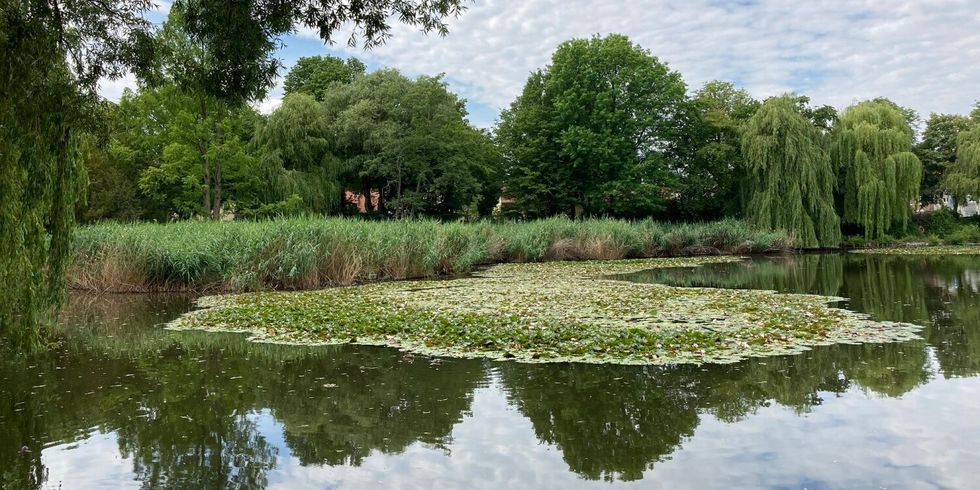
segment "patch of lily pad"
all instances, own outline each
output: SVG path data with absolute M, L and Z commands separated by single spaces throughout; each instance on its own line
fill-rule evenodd
M 956 255 L 980 255 L 980 245 L 966 245 L 962 246 L 937 246 L 915 247 L 896 247 L 854 250 L 850 253 L 886 255 L 931 255 L 935 256 Z
M 390 282 L 306 292 L 266 292 L 204 297 L 197 302 L 201 309 L 189 312 L 167 326 L 173 329 L 194 329 L 249 333 L 251 340 L 275 343 L 384 345 L 426 355 L 510 359 L 526 362 L 572 362 L 628 364 L 731 363 L 750 357 L 800 353 L 814 346 L 842 343 L 878 343 L 916 339 L 920 327 L 909 324 L 873 321 L 865 315 L 829 306 L 842 298 L 765 291 L 675 287 L 625 282 L 611 276 L 655 268 L 684 267 L 739 259 L 728 257 L 508 264 L 497 265 L 463 279 Z

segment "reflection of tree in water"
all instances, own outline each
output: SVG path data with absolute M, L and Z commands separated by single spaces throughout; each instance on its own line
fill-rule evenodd
M 645 283 L 660 283 L 683 287 L 718 287 L 734 289 L 749 289 L 772 290 L 783 292 L 806 292 L 811 294 L 836 295 L 841 287 L 843 278 L 842 273 L 844 260 L 841 255 L 831 254 L 797 255 L 771 258 L 764 260 L 721 263 L 692 268 L 672 268 L 656 269 L 618 276 L 630 281 Z
M 843 393 L 853 386 L 885 396 L 899 396 L 928 380 L 922 344 L 905 343 L 877 345 L 845 345 L 814 349 L 800 355 L 753 359 L 732 365 L 648 367 L 596 365 L 537 365 L 503 364 L 499 369 L 511 402 L 531 421 L 538 439 L 558 447 L 571 471 L 589 479 L 621 480 L 630 481 L 642 478 L 643 471 L 666 459 L 694 434 L 702 414 L 711 414 L 720 420 L 733 423 L 774 403 L 805 413 L 823 403 L 824 396 Z
M 924 334 L 930 344 L 936 347 L 936 356 L 946 377 L 973 376 L 980 372 L 980 259 L 968 256 L 954 256 L 930 262 L 928 270 L 923 273 L 924 280 L 930 287 L 929 308 L 932 313 L 931 327 Z
M 147 488 L 251 488 L 265 486 L 265 473 L 275 465 L 277 451 L 259 432 L 249 413 L 255 405 L 251 386 L 228 382 L 233 376 L 244 378 L 249 369 L 248 362 L 237 356 L 225 356 L 220 350 L 190 351 L 175 346 L 162 351 L 156 356 L 137 359 L 129 390 L 137 390 L 135 396 L 109 406 L 112 428 L 116 431 L 121 453 L 133 460 L 135 477 Z
M 415 442 L 448 449 L 453 426 L 470 410 L 473 389 L 483 383 L 486 362 L 447 360 L 437 365 L 384 348 L 306 348 L 250 344 L 237 336 L 141 329 L 141 323 L 157 323 L 186 307 L 186 299 L 135 297 L 93 298 L 69 311 L 72 323 L 88 324 L 87 328 L 66 328 L 61 349 L 29 359 L 0 359 L 0 481 L 16 488 L 38 488 L 46 475 L 40 457 L 44 444 L 82 439 L 90 427 L 117 434 L 120 452 L 132 459 L 136 477 L 147 487 L 262 487 L 281 452 L 255 425 L 266 409 L 282 424 L 286 445 L 302 464 L 359 465 L 372 451 L 399 453 Z M 804 414 L 834 395 L 856 388 L 883 396 L 899 396 L 926 382 L 930 375 L 927 355 L 931 347 L 946 376 L 970 376 L 980 372 L 980 299 L 976 258 L 854 257 L 807 255 L 721 268 L 722 285 L 708 267 L 684 271 L 697 274 L 689 285 L 719 285 L 850 296 L 850 307 L 882 318 L 926 324 L 925 342 L 821 347 L 796 356 L 761 358 L 732 365 L 659 367 L 499 364 L 498 370 L 510 400 L 531 422 L 537 438 L 560 448 L 569 469 L 587 479 L 636 480 L 655 463 L 666 459 L 694 434 L 701 417 L 707 414 L 734 423 L 774 403 Z M 30 452 L 18 454 L 24 444 Z
M 928 292 L 917 260 L 901 256 L 881 256 L 856 254 L 848 257 L 844 272 L 844 286 L 838 295 L 850 298 L 850 308 L 870 314 L 874 319 L 914 323 L 925 326 L 930 323 L 930 315 L 926 300 Z
M 848 307 L 881 320 L 915 323 L 926 327 L 921 335 L 934 347 L 943 373 L 947 376 L 970 376 L 980 373 L 980 258 L 973 256 L 918 256 L 815 254 L 711 265 L 692 269 L 665 269 L 649 271 L 627 276 L 630 281 L 662 283 L 687 287 L 717 287 L 763 289 L 849 298 Z M 915 349 L 889 346 L 867 346 L 867 362 L 892 365 L 902 360 L 896 356 L 913 355 L 916 361 L 900 362 L 911 366 L 924 358 L 921 344 L 914 344 Z M 863 375 L 867 383 L 876 385 L 879 392 L 900 393 L 920 377 L 920 373 L 894 372 L 896 379 L 890 380 L 886 372 L 876 371 L 877 381 Z M 893 388 L 885 388 L 893 380 Z
M 547 365 L 502 364 L 499 368 L 510 399 L 531 422 L 538 440 L 557 446 L 572 471 L 590 479 L 607 479 L 637 480 L 642 478 L 642 472 L 674 451 L 684 439 L 691 436 L 698 422 L 696 407 L 696 391 L 689 384 L 690 378 L 669 375 L 661 368 L 626 366 L 602 366 L 577 364 Z
M 274 407 L 273 414 L 284 424 L 287 445 L 302 464 L 359 465 L 374 449 L 386 453 L 400 453 L 415 441 L 438 447 L 447 447 L 452 429 L 469 412 L 474 388 L 483 382 L 485 373 L 482 361 L 448 360 L 433 366 L 427 358 L 405 356 L 390 349 L 359 349 L 327 362 L 318 359 L 283 365 L 277 374 L 279 380 L 269 379 L 268 403 Z
M 135 476 L 147 488 L 262 488 L 268 471 L 275 466 L 279 448 L 267 441 L 257 425 L 262 410 L 268 409 L 283 425 L 286 444 L 304 464 L 359 464 L 370 451 L 399 452 L 415 441 L 440 445 L 469 409 L 473 390 L 485 376 L 480 361 L 448 361 L 438 367 L 421 358 L 413 362 L 390 349 L 308 348 L 247 343 L 241 336 L 169 332 L 144 326 L 167 320 L 132 312 L 160 310 L 138 306 L 134 310 L 87 301 L 65 315 L 75 324 L 60 330 L 65 337 L 59 349 L 24 360 L 0 359 L 0 379 L 6 379 L 0 400 L 0 482 L 18 488 L 40 487 L 46 471 L 39 460 L 43 444 L 81 440 L 89 428 L 115 433 L 122 456 L 132 459 Z M 21 445 L 29 445 L 30 453 L 19 455 Z

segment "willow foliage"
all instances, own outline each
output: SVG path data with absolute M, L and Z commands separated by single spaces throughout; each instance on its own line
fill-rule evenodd
M 338 178 L 340 163 L 332 152 L 329 136 L 330 129 L 328 117 L 322 105 L 307 93 L 294 93 L 286 97 L 280 107 L 268 117 L 265 123 L 257 133 L 255 143 L 262 149 L 261 166 L 263 177 L 267 183 L 263 191 L 263 201 L 270 203 L 284 203 L 294 196 L 303 202 L 299 211 L 322 213 L 334 212 L 339 206 L 342 191 Z
M 891 226 L 905 226 L 911 218 L 912 204 L 918 200 L 922 173 L 922 164 L 912 152 L 912 130 L 905 115 L 899 107 L 885 100 L 873 100 L 860 103 L 845 110 L 840 117 L 834 133 L 832 155 L 834 162 L 842 172 L 843 222 L 863 226 L 867 238 L 882 238 Z
M 80 180 L 78 150 L 78 134 L 74 129 L 65 108 L 75 98 L 65 66 L 40 66 L 20 73 L 44 75 L 44 81 L 36 84 L 46 92 L 39 100 L 19 97 L 14 87 L 24 80 L 9 82 L 22 76 L 5 64 L 2 73 L 4 88 L 0 90 L 0 215 L 0 335 L 12 340 L 18 347 L 25 347 L 37 340 L 41 317 L 47 306 L 57 302 L 62 286 L 77 191 Z M 38 102 L 52 106 L 39 108 Z
M 835 179 L 828 155 L 820 143 L 823 134 L 801 114 L 794 98 L 790 96 L 769 98 L 744 126 L 741 138 L 742 154 L 748 171 L 749 193 L 746 210 L 746 219 L 753 225 L 760 228 L 785 230 L 796 235 L 799 246 L 805 248 L 830 247 L 838 245 L 841 239 L 839 219 L 835 211 L 833 195 Z
M 958 203 L 965 203 L 968 198 L 977 199 L 980 195 L 980 125 L 976 125 L 972 130 L 961 132 L 957 139 L 957 157 L 954 163 L 949 166 L 944 180 L 945 186 Z
M 139 15 L 148 5 L 138 0 L 117 1 L 112 8 L 81 2 L 0 1 L 0 181 L 0 339 L 11 341 L 18 349 L 39 345 L 41 323 L 51 306 L 56 305 L 61 297 L 77 198 L 84 181 L 79 144 L 86 132 L 95 127 L 95 83 L 101 78 L 119 76 L 123 67 L 136 67 L 145 36 Z

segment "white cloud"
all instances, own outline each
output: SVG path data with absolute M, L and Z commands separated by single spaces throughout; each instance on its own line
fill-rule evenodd
M 450 21 L 451 34 L 446 38 L 418 33 L 414 28 L 396 25 L 389 44 L 367 52 L 338 43 L 334 49 L 417 74 L 446 73 L 454 88 L 470 100 L 504 109 L 520 91 L 529 72 L 547 64 L 556 46 L 565 39 L 617 32 L 626 34 L 683 74 L 691 89 L 711 79 L 733 80 L 760 98 L 792 90 L 810 95 L 815 102 L 843 107 L 855 101 L 883 95 L 926 114 L 930 112 L 967 112 L 980 93 L 976 82 L 980 77 L 980 14 L 973 0 L 816 0 L 804 3 L 793 0 L 639 0 L 626 2 L 615 0 L 477 0 L 462 17 Z
M 256 105 L 255 108 L 259 113 L 267 115 L 270 114 L 277 109 L 282 102 L 282 97 L 273 96 L 267 98 Z
M 121 98 L 124 90 L 128 88 L 134 91 L 137 87 L 137 79 L 133 74 L 129 73 L 123 77 L 115 80 L 106 79 L 102 79 L 99 84 L 99 94 L 109 100 L 116 102 Z
M 460 18 L 450 20 L 450 35 L 420 34 L 415 28 L 393 23 L 393 37 L 386 45 L 368 51 L 344 45 L 350 29 L 341 29 L 329 51 L 354 55 L 375 64 L 393 66 L 413 75 L 445 73 L 452 89 L 471 101 L 495 110 L 507 107 L 519 93 L 530 71 L 546 66 L 556 46 L 566 39 L 617 32 L 627 35 L 682 73 L 691 90 L 712 79 L 733 80 L 760 98 L 792 90 L 811 96 L 814 102 L 842 107 L 863 99 L 884 95 L 925 115 L 931 112 L 968 112 L 980 95 L 980 13 L 974 0 L 815 0 L 804 2 L 792 0 L 494 0 L 476 0 Z M 116 101 L 123 87 L 136 85 L 132 77 L 104 84 L 102 94 Z M 267 113 L 278 105 L 282 90 L 278 87 L 256 108 Z M 290 38 L 282 55 L 312 55 L 318 52 L 294 52 L 294 46 L 309 42 Z M 312 30 L 300 29 L 297 35 L 302 39 L 318 38 Z M 165 12 L 170 3 L 158 0 L 159 11 Z

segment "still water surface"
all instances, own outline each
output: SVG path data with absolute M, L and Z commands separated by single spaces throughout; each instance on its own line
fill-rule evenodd
M 412 356 L 391 349 L 344 346 L 315 348 L 249 344 L 239 336 L 161 330 L 158 325 L 189 309 L 191 298 L 175 296 L 74 296 L 59 329 L 65 340 L 59 350 L 29 358 L 0 360 L 0 488 L 113 488 L 621 488 L 978 488 L 980 478 L 980 256 L 935 258 L 870 256 L 808 255 L 784 258 L 763 258 L 690 270 L 662 270 L 630 275 L 627 279 L 690 286 L 760 288 L 848 297 L 845 306 L 879 318 L 924 324 L 923 340 L 897 344 L 825 346 L 797 356 L 755 359 L 733 365 L 654 367 L 555 364 L 534 365 Z

